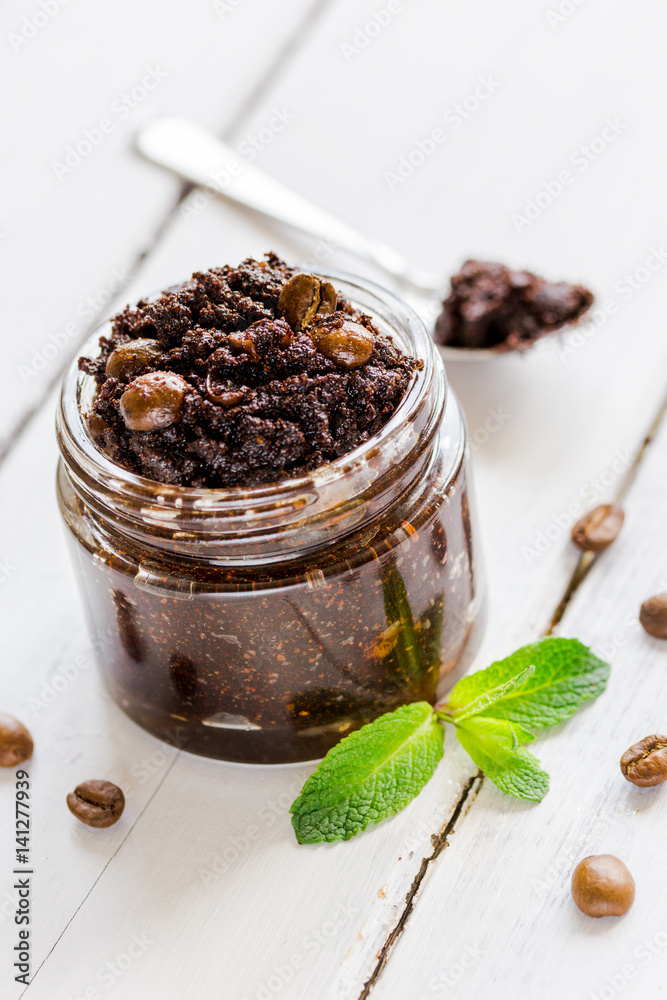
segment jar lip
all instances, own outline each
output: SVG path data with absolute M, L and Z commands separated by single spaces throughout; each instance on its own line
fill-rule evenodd
M 447 388 L 442 362 L 424 323 L 411 307 L 392 292 L 369 280 L 336 270 L 322 269 L 316 273 L 337 285 L 355 307 L 369 313 L 378 327 L 398 341 L 402 350 L 423 361 L 423 367 L 414 373 L 404 395 L 394 413 L 375 435 L 345 455 L 302 475 L 252 487 L 201 488 L 167 484 L 138 475 L 115 463 L 97 447 L 88 431 L 80 404 L 82 388 L 91 378 L 78 370 L 78 357 L 98 350 L 99 337 L 110 324 L 110 319 L 99 325 L 81 347 L 63 380 L 57 426 L 60 448 L 68 468 L 77 467 L 86 479 L 97 481 L 99 485 L 136 502 L 161 505 L 163 512 L 171 507 L 208 511 L 252 506 L 258 503 L 293 503 L 295 495 L 329 487 L 348 475 L 350 470 L 372 460 L 378 449 L 385 450 L 418 411 L 431 391 L 437 374 L 441 376 L 443 390 L 440 410 L 444 410 Z M 388 310 L 398 329 L 377 309 L 380 305 Z M 161 296 L 161 291 L 145 298 L 149 300 Z

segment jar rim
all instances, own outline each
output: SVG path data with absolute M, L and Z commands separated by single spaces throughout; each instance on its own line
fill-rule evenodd
M 199 488 L 165 484 L 133 473 L 114 463 L 95 443 L 87 428 L 85 392 L 92 403 L 95 387 L 92 377 L 79 371 L 76 359 L 65 374 L 57 420 L 57 433 L 62 458 L 74 488 L 86 505 L 106 520 L 117 521 L 129 535 L 168 538 L 170 549 L 178 544 L 180 552 L 195 546 L 194 533 L 222 545 L 226 552 L 248 550 L 250 540 L 263 545 L 266 556 L 280 534 L 283 548 L 288 536 L 299 546 L 298 530 L 307 529 L 319 537 L 332 527 L 332 514 L 342 530 L 364 518 L 364 497 L 386 493 L 418 458 L 427 454 L 439 425 L 448 395 L 442 362 L 425 325 L 414 310 L 393 293 L 371 281 L 334 270 L 322 270 L 317 273 L 333 283 L 355 307 L 369 314 L 378 328 L 394 338 L 402 350 L 423 361 L 423 367 L 413 373 L 405 393 L 393 414 L 378 432 L 349 453 L 303 475 L 253 487 Z M 109 319 L 95 329 L 76 356 L 98 352 L 99 337 L 111 325 Z

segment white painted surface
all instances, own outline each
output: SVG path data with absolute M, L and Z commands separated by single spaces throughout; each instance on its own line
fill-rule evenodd
M 212 1 L 185 6 L 171 2 L 120 0 L 112 6 L 50 0 L 46 6 L 58 12 L 49 18 L 38 2 L 11 0 L 0 11 L 0 85 L 3 95 L 3 193 L 0 203 L 0 267 L 3 277 L 3 337 L 5 388 L 0 401 L 0 444 L 45 392 L 96 318 L 104 316 L 113 297 L 127 286 L 138 256 L 150 247 L 161 224 L 178 197 L 181 183 L 145 162 L 133 152 L 134 135 L 143 123 L 160 114 L 178 111 L 215 130 L 227 130 L 269 70 L 283 45 L 296 33 L 307 13 L 316 7 L 315 0 L 293 0 L 279 5 L 268 0 L 241 0 L 219 15 Z M 236 139 L 247 138 L 241 125 Z
M 552 777 L 550 792 L 538 807 L 511 802 L 486 781 L 451 848 L 439 859 L 410 924 L 374 994 L 374 1000 L 396 997 L 392 983 L 410 981 L 412 998 L 435 998 L 449 991 L 465 997 L 535 995 L 550 1000 L 567 996 L 574 1000 L 623 996 L 652 998 L 664 995 L 667 969 L 667 911 L 661 834 L 667 819 L 667 788 L 639 789 L 623 779 L 618 762 L 625 749 L 644 736 L 665 730 L 667 643 L 647 636 L 637 621 L 638 608 L 646 597 L 666 588 L 667 526 L 663 517 L 667 452 L 667 425 L 662 428 L 625 503 L 627 521 L 617 542 L 598 562 L 582 584 L 558 628 L 558 634 L 577 637 L 606 655 L 613 668 L 607 692 L 573 720 L 535 742 L 535 750 Z M 636 881 L 636 901 L 625 917 L 594 920 L 579 913 L 569 894 L 572 870 L 581 858 L 600 853 L 614 854 L 626 862 Z
M 641 265 L 665 236 L 663 112 L 664 7 L 587 2 L 551 29 L 543 5 L 519 1 L 508 11 L 488 0 L 453 7 L 428 0 L 408 2 L 362 51 L 346 53 L 377 5 L 332 0 L 304 38 L 292 34 L 311 4 L 246 1 L 220 20 L 208 3 L 183 11 L 147 4 L 103 12 L 71 2 L 27 46 L 3 60 L 14 86 L 9 133 L 21 136 L 25 152 L 6 175 L 0 249 L 9 305 L 3 337 L 9 386 L 0 403 L 0 428 L 10 429 L 46 389 L 61 359 L 23 387 L 16 367 L 77 313 L 77 305 L 148 244 L 177 195 L 178 185 L 133 157 L 128 142 L 150 108 L 147 102 L 60 186 L 49 174 L 50 162 L 154 61 L 174 72 L 151 100 L 150 112 L 175 111 L 222 129 L 228 127 L 285 39 L 293 37 L 293 52 L 230 137 L 237 142 L 263 128 L 274 107 L 289 109 L 295 120 L 258 155 L 257 164 L 404 252 L 416 265 L 449 272 L 470 253 L 588 282 L 619 308 L 580 348 L 561 357 L 555 342 L 523 358 L 448 368 L 469 418 L 491 601 L 489 626 L 478 667 L 541 633 L 551 618 L 578 559 L 567 540 L 570 504 L 589 506 L 614 493 L 648 429 L 665 393 L 664 264 L 629 299 L 613 285 Z M 430 785 L 405 813 L 349 844 L 300 849 L 293 840 L 286 810 L 308 768 L 241 768 L 176 754 L 134 727 L 107 701 L 87 660 L 82 621 L 53 497 L 52 393 L 0 469 L 0 555 L 12 568 L 0 587 L 3 708 L 21 715 L 34 733 L 35 968 L 42 966 L 26 997 L 61 1000 L 90 994 L 120 999 L 323 997 L 356 1000 L 404 906 L 406 893 L 474 768 L 453 746 Z M 615 657 L 610 692 L 578 719 L 540 743 L 539 751 L 554 778 L 552 793 L 539 808 L 512 804 L 486 785 L 456 826 L 451 845 L 429 869 L 406 929 L 373 994 L 390 1000 L 442 993 L 428 985 L 478 945 L 485 953 L 451 992 L 472 1000 L 487 993 L 556 996 L 561 976 L 575 998 L 601 990 L 639 943 L 667 926 L 659 861 L 660 793 L 635 793 L 617 774 L 617 757 L 628 743 L 660 725 L 662 648 L 635 631 Z M 606 641 L 666 573 L 667 543 L 659 524 L 664 502 L 664 447 L 656 443 L 633 490 L 627 531 L 585 582 L 561 628 L 587 641 Z M 272 248 L 297 261 L 319 254 L 329 266 L 354 267 L 352 261 L 194 193 L 162 233 L 123 295 L 128 301 L 201 268 Z M 637 906 L 624 921 L 589 923 L 571 910 L 566 885 L 574 862 L 597 848 L 623 854 L 638 878 Z M 129 790 L 126 815 L 112 831 L 86 831 L 68 814 L 63 799 L 78 779 L 107 775 Z M 510 219 L 615 115 L 628 128 L 575 180 L 533 223 L 517 232 Z M 393 192 L 384 176 L 489 75 L 500 84 L 459 129 L 446 122 L 447 140 Z M 3 887 L 0 898 L 0 973 L 4 996 L 17 996 L 9 969 L 13 936 Z M 661 995 L 658 957 L 622 991 L 626 997 Z M 0 776 L 0 859 L 10 858 L 7 823 L 13 792 L 12 772 Z M 3 8 L 3 35 L 34 8 L 14 2 Z M 105 963 L 125 965 L 134 934 L 150 941 L 117 977 Z M 594 754 L 599 780 L 582 780 L 572 762 Z M 51 705 L 36 707 L 57 677 L 73 677 Z M 32 307 L 17 339 L 18 308 L 28 295 Z M 526 553 L 546 534 L 555 536 L 543 554 Z M 483 440 L 491 409 L 501 425 Z M 29 131 L 20 123 L 29 105 L 35 124 Z M 3 860 L 0 887 L 12 885 Z

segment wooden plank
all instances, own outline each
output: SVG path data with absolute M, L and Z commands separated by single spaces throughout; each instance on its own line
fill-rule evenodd
M 436 865 L 413 919 L 372 996 L 378 1000 L 397 996 L 408 982 L 413 997 L 432 997 L 449 990 L 470 996 L 522 994 L 550 999 L 565 996 L 611 998 L 619 994 L 635 997 L 659 996 L 664 992 L 667 937 L 664 872 L 660 859 L 662 824 L 667 821 L 667 799 L 662 788 L 637 789 L 622 778 L 618 761 L 625 748 L 646 735 L 664 730 L 666 644 L 643 633 L 637 618 L 641 601 L 666 587 L 667 530 L 662 513 L 664 507 L 667 425 L 663 425 L 626 500 L 626 524 L 615 546 L 601 557 L 581 586 L 557 631 L 576 636 L 609 658 L 613 668 L 608 690 L 597 702 L 535 745 L 552 779 L 551 791 L 538 807 L 510 801 L 487 781 L 450 848 Z M 574 866 L 582 857 L 598 853 L 614 853 L 627 863 L 637 882 L 636 902 L 627 916 L 596 921 L 581 915 L 570 898 L 569 883 Z
M 659 89 L 652 78 L 659 33 L 643 41 L 645 60 L 632 80 L 617 76 L 619 33 L 631 44 L 639 30 L 616 0 L 606 6 L 604 19 L 582 8 L 563 33 L 551 32 L 531 4 L 523 4 L 509 17 L 495 5 L 449 11 L 429 1 L 408 7 L 348 63 L 341 49 L 366 24 L 366 13 L 344 0 L 331 11 L 243 128 L 258 131 L 273 105 L 295 107 L 296 121 L 262 152 L 262 164 L 341 214 L 394 243 L 420 264 L 450 270 L 467 251 L 496 256 L 562 276 L 589 278 L 604 296 L 625 271 L 639 266 L 664 228 L 654 209 L 663 182 L 652 150 Z M 148 933 L 154 942 L 113 983 L 114 995 L 132 997 L 157 989 L 181 996 L 194 980 L 203 997 L 224 986 L 231 995 L 318 995 L 325 980 L 339 996 L 356 997 L 404 907 L 407 891 L 433 849 L 430 836 L 445 827 L 472 772 L 462 753 L 452 749 L 434 781 L 408 812 L 354 843 L 314 849 L 296 849 L 284 810 L 305 769 L 239 769 L 181 756 L 167 776 L 166 760 L 137 792 L 135 811 L 146 810 L 110 865 L 110 840 L 81 878 L 81 846 L 68 841 L 73 822 L 63 809 L 60 781 L 69 788 L 78 766 L 59 745 L 51 760 L 35 762 L 42 813 L 39 822 L 39 957 L 44 956 L 89 891 L 89 895 L 27 995 L 106 988 L 96 973 L 128 952 L 134 934 Z M 535 634 L 547 621 L 576 562 L 564 529 L 540 557 L 530 562 L 520 553 L 588 488 L 601 498 L 619 482 L 605 474 L 617 451 L 635 451 L 660 397 L 667 348 L 653 321 L 663 302 L 657 276 L 627 301 L 582 348 L 563 358 L 554 349 L 484 367 L 451 367 L 449 376 L 465 403 L 473 435 L 480 443 L 490 408 L 511 414 L 474 452 L 492 598 L 490 628 L 478 665 Z M 83 640 L 79 614 L 52 513 L 48 416 L 45 412 L 0 483 L 3 523 L 19 526 L 4 545 L 24 566 L 15 574 L 6 606 L 12 627 L 2 640 L 0 661 L 10 679 L 11 707 L 22 708 L 23 687 L 9 665 L 42 664 L 67 632 Z M 261 252 L 268 244 L 298 260 L 323 254 L 330 265 L 347 263 L 339 255 L 291 240 L 215 202 L 192 216 L 179 213 L 125 296 L 175 281 L 195 268 Z M 528 229 L 514 233 L 510 217 L 580 142 L 589 141 L 605 115 L 635 109 L 633 128 Z M 383 176 L 490 72 L 503 84 L 406 183 L 391 191 Z M 120 714 L 102 699 L 95 723 L 108 732 L 95 766 L 131 768 L 160 746 L 141 734 L 128 746 Z M 55 736 L 59 725 L 81 733 L 81 708 L 97 702 L 95 675 L 87 670 L 48 711 Z M 327 115 L 349 126 L 350 167 L 341 174 L 340 129 L 328 127 L 315 81 L 327 81 Z M 210 883 L 203 877 L 229 849 L 240 855 Z M 472 919 L 460 900 L 456 911 L 463 930 L 475 934 Z M 20 479 L 34 503 L 26 506 L 12 487 Z M 64 851 L 51 863 L 55 827 Z M 568 64 L 567 88 L 551 88 Z M 291 978 L 285 970 L 294 955 L 303 959 Z M 31 625 L 34 606 L 40 609 L 40 634 Z M 392 961 L 387 969 L 387 990 L 395 984 Z M 204 800 L 214 784 L 221 798 Z M 618 176 L 629 179 L 619 194 Z M 369 166 L 360 177 L 359 157 Z
M 23 469 L 25 492 L 2 490 L 4 516 L 18 526 L 4 550 L 12 571 L 12 589 L 2 596 L 6 621 L 25 622 L 2 635 L 3 705 L 23 718 L 35 736 L 37 751 L 29 766 L 33 793 L 34 969 L 57 946 L 27 994 L 52 998 L 55 983 L 62 996 L 82 996 L 93 987 L 104 997 L 111 975 L 118 995 L 183 995 L 194 986 L 212 996 L 222 980 L 235 995 L 254 995 L 277 976 L 294 974 L 291 989 L 315 990 L 323 974 L 332 978 L 341 959 L 360 934 L 379 948 L 413 880 L 415 864 L 429 846 L 431 833 L 445 824 L 471 771 L 460 751 L 450 754 L 455 776 L 443 771 L 416 803 L 379 835 L 322 850 L 298 848 L 286 813 L 310 767 L 242 767 L 181 755 L 139 730 L 110 702 L 93 669 L 54 503 L 44 510 L 43 496 L 51 496 L 54 449 L 48 431 L 50 413 L 45 411 L 24 442 L 35 459 L 31 474 L 20 451 L 13 452 L 2 474 L 10 480 Z M 65 796 L 81 779 L 105 775 L 126 789 L 127 813 L 111 831 L 84 829 L 66 810 Z M 0 900 L 0 936 L 12 944 L 11 891 L 3 875 L 9 896 Z M 3 814 L 12 805 L 13 771 L 0 788 Z M 0 847 L 4 859 L 13 856 L 10 825 L 2 824 Z M 10 947 L 2 947 L 0 976 L 10 980 Z M 382 909 L 365 925 L 369 901 L 382 898 Z M 139 956 L 125 969 L 126 954 Z M 143 952 L 135 940 L 152 942 Z
M 52 996 L 53 984 L 77 997 L 92 987 L 105 990 L 105 963 L 124 959 L 133 937 L 148 933 L 160 945 L 147 950 L 114 987 L 132 997 L 156 981 L 184 992 L 193 975 L 193 963 L 171 963 L 178 939 L 195 933 L 201 944 L 201 989 L 211 991 L 220 979 L 220 966 L 205 956 L 221 954 L 228 986 L 253 996 L 296 956 L 293 990 L 315 987 L 326 969 L 332 979 L 344 954 L 359 940 L 377 951 L 400 911 L 422 857 L 432 852 L 431 835 L 446 824 L 473 770 L 459 752 L 450 755 L 450 766 L 413 806 L 378 835 L 322 851 L 297 847 L 286 812 L 310 768 L 243 768 L 180 755 L 177 772 L 170 770 L 175 753 L 131 725 L 103 692 L 94 670 L 53 494 L 55 446 L 51 432 L 54 394 L 0 472 L 0 506 L 3 522 L 16 527 L 3 541 L 3 553 L 12 574 L 1 593 L 4 621 L 15 623 L 0 635 L 0 662 L 3 666 L 4 706 L 24 719 L 34 733 L 39 748 L 31 767 L 35 799 L 35 907 L 41 915 L 35 930 L 35 969 L 58 943 L 29 992 Z M 112 832 L 81 829 L 65 808 L 64 796 L 77 782 L 95 774 L 115 780 L 128 792 L 127 815 Z M 235 259 L 240 247 L 258 253 L 266 240 L 265 230 L 217 203 L 205 213 L 222 259 Z M 200 236 L 184 214 L 175 225 L 175 246 L 202 249 Z M 258 913 L 281 913 L 280 924 L 255 933 Z M 140 887 L 129 918 L 127 904 L 128 880 Z M 122 858 L 130 865 L 114 886 L 109 879 Z M 3 809 L 9 808 L 14 785 L 8 781 L 2 789 Z M 301 885 L 303 865 L 314 874 L 308 887 Z M 212 259 L 213 248 L 204 244 L 202 266 Z M 145 856 L 156 858 L 155 839 L 161 860 L 146 868 Z M 83 964 L 80 937 L 90 935 Z M 208 803 L 204 794 L 213 782 L 217 791 Z M 179 905 L 163 905 L 167 889 Z M 151 798 L 165 782 L 165 800 Z M 147 841 L 135 839 L 146 823 Z M 54 850 L 53 827 L 59 831 L 58 850 Z M 100 902 L 99 892 L 109 893 L 109 902 Z M 24 667 L 32 667 L 27 689 Z M 38 608 L 39 628 L 31 627 Z M 0 924 L 3 939 L 11 928 Z
M 106 314 L 113 299 L 127 287 L 140 254 L 148 250 L 181 189 L 178 181 L 143 161 L 133 150 L 134 135 L 143 123 L 162 113 L 183 113 L 216 130 L 229 128 L 296 30 L 303 39 L 304 18 L 321 6 L 321 0 L 296 0 L 280 6 L 265 0 L 248 3 L 205 3 L 168 14 L 157 0 L 136 4 L 122 0 L 111 9 L 97 8 L 93 17 L 86 4 L 46 4 L 54 15 L 16 0 L 2 6 L 0 33 L 6 50 L 0 69 L 0 85 L 6 96 L 4 115 L 3 195 L 0 210 L 0 258 L 4 281 L 3 322 L 8 334 L 3 345 L 5 380 L 0 406 L 0 450 L 43 395 L 96 318 Z
M 458 750 L 450 755 L 454 775 L 443 771 L 411 809 L 373 836 L 321 851 L 297 847 L 286 811 L 308 772 L 308 767 L 247 768 L 180 755 L 133 726 L 109 700 L 94 671 L 52 491 L 55 451 L 51 430 L 53 396 L 17 451 L 11 453 L 0 478 L 2 520 L 16 527 L 3 541 L 2 558 L 12 571 L 2 592 L 3 620 L 15 624 L 0 635 L 0 661 L 3 666 L 3 707 L 23 718 L 35 736 L 37 751 L 29 766 L 33 792 L 34 968 L 57 946 L 27 994 L 53 997 L 54 983 L 65 998 L 96 988 L 103 997 L 111 983 L 119 996 L 149 995 L 151 989 L 182 996 L 194 981 L 209 996 L 222 982 L 251 996 L 293 966 L 293 989 L 315 990 L 324 973 L 332 977 L 343 955 L 360 936 L 378 949 L 413 880 L 415 864 L 429 850 L 431 833 L 446 823 L 472 770 Z M 127 809 L 118 826 L 104 832 L 85 829 L 66 811 L 65 796 L 80 780 L 97 775 L 117 781 L 127 792 Z M 12 891 L 3 871 L 0 905 L 0 977 L 11 981 Z M 3 816 L 14 798 L 12 771 L 0 787 Z M 10 824 L 0 826 L 0 855 L 13 858 Z M 200 957 L 173 963 L 172 958 L 201 947 Z M 366 914 L 373 899 L 383 902 L 366 927 Z M 157 803 L 154 792 L 164 784 L 165 798 Z M 8 488 L 22 476 L 22 491 Z M 309 888 L 302 884 L 304 871 L 310 871 Z M 138 950 L 147 936 L 154 945 Z
M 658 206 L 663 176 L 651 151 L 655 136 L 650 115 L 659 115 L 658 37 L 647 41 L 655 59 L 645 59 L 630 84 L 617 77 L 618 38 L 625 31 L 631 44 L 639 29 L 619 0 L 612 0 L 603 19 L 580 10 L 561 33 L 527 2 L 511 16 L 488 2 L 478 9 L 486 27 L 482 33 L 466 8 L 454 12 L 432 0 L 404 6 L 370 42 L 352 57 L 340 47 L 362 39 L 367 17 L 352 0 L 341 0 L 323 19 L 311 43 L 283 71 L 266 103 L 257 106 L 246 127 L 257 132 L 274 102 L 295 109 L 290 131 L 263 149 L 261 165 L 349 221 L 389 241 L 417 265 L 449 275 L 466 255 L 476 254 L 591 284 L 601 305 L 593 324 L 522 357 L 512 357 L 481 365 L 449 364 L 448 375 L 465 408 L 473 440 L 478 499 L 493 602 L 484 659 L 543 630 L 576 565 L 576 553 L 566 542 L 574 503 L 580 513 L 611 495 L 628 469 L 663 395 L 667 346 L 654 321 L 664 310 L 667 249 L 660 244 L 666 218 Z M 349 268 L 377 279 L 378 273 L 326 245 L 297 240 L 250 219 L 245 238 L 227 230 L 227 216 L 215 201 L 203 199 L 187 221 L 177 217 L 127 296 L 160 285 L 216 260 L 234 259 L 272 247 L 296 259 Z M 490 76 L 501 83 L 456 129 L 449 123 L 446 139 L 415 173 L 391 191 L 384 176 L 429 130 L 454 120 L 443 116 L 475 93 L 479 77 Z M 563 195 L 518 233 L 511 219 L 553 173 L 569 163 L 576 177 Z M 615 113 L 629 125 L 585 171 L 568 161 Z M 329 80 L 329 115 L 346 124 L 346 143 L 364 157 L 364 169 L 340 159 L 339 133 L 323 126 L 318 89 L 303 84 L 316 78 Z M 564 59 L 571 67 L 568 86 L 556 94 L 548 85 Z M 415 53 L 419 53 L 419 101 L 415 96 Z M 433 302 L 413 303 L 432 317 Z M 500 151 L 489 177 L 489 150 Z M 619 194 L 618 176 L 631 178 Z M 540 52 L 539 66 L 525 52 Z
M 24 442 L 35 463 L 28 465 L 21 450 L 12 454 L 3 471 L 3 514 L 14 529 L 3 534 L 1 559 L 8 573 L 0 595 L 3 613 L 3 708 L 22 718 L 35 737 L 36 753 L 27 766 L 31 777 L 32 839 L 31 859 L 34 867 L 33 968 L 42 960 L 113 854 L 117 851 L 171 765 L 177 752 L 146 735 L 112 707 L 97 680 L 92 648 L 84 631 L 74 579 L 66 570 L 65 533 L 53 498 L 54 452 L 52 417 L 55 400 L 53 396 Z M 85 827 L 69 815 L 64 798 L 80 781 L 97 775 L 109 778 L 128 790 L 126 814 L 115 828 L 101 833 Z M 0 937 L 3 943 L 0 972 L 6 991 L 13 980 L 14 911 L 16 903 L 9 872 L 15 855 L 14 824 L 9 820 L 14 794 L 14 770 L 2 774 L 0 844 L 3 867 L 0 898 Z M 11 482 L 21 482 L 24 489 L 8 488 Z

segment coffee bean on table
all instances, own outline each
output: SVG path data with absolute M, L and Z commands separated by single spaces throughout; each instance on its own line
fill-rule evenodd
M 0 766 L 7 767 L 14 767 L 27 760 L 32 756 L 34 745 L 31 735 L 25 726 L 17 718 L 5 713 L 0 713 Z
M 661 593 L 650 598 L 643 602 L 640 611 L 640 622 L 647 633 L 654 637 L 662 639 L 667 639 L 667 593 Z
M 576 866 L 573 874 L 571 888 L 573 899 L 580 910 L 590 917 L 619 916 L 627 912 L 633 903 L 635 895 L 635 882 L 626 865 L 615 856 L 604 854 L 585 858 Z
M 622 527 L 624 519 L 624 512 L 619 506 L 612 504 L 604 504 L 598 506 L 583 516 L 573 527 L 571 533 L 572 540 L 577 547 L 584 551 L 597 552 L 603 551 L 614 542 Z
M 98 828 L 108 827 L 117 822 L 124 810 L 125 802 L 122 790 L 114 784 L 105 780 L 90 780 L 79 784 L 73 793 L 67 795 L 67 804 L 71 812 L 82 822 L 87 825 Z
M 628 748 L 622 756 L 620 763 L 622 772 L 627 780 L 640 787 L 648 787 L 657 785 L 667 780 L 667 736 L 654 734 L 646 737 Z
M 146 432 L 167 426 L 180 421 L 184 396 L 190 385 L 180 376 L 169 372 L 150 372 L 133 380 L 121 397 L 120 404 L 121 412 L 126 425 L 130 430 Z

